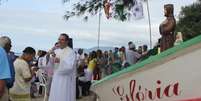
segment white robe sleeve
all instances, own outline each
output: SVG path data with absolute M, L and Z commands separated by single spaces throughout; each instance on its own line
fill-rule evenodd
M 75 64 L 76 62 L 75 63 L 76 59 L 76 56 L 74 52 L 75 51 L 71 51 L 68 56 L 67 56 L 62 60 L 60 60 L 60 64 L 58 69 L 57 72 L 59 74 L 64 75 L 68 75 L 73 73 L 76 68 Z

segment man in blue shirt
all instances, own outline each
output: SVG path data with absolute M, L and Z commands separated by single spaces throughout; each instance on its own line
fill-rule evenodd
M 1 46 L 0 48 L 0 101 L 8 101 L 8 88 L 7 90 L 5 79 L 11 78 L 10 69 L 8 60 L 7 55 L 5 51 Z
M 12 88 L 13 85 L 15 80 L 15 72 L 13 64 L 15 59 L 14 55 L 15 57 L 14 53 L 10 52 L 12 46 L 11 43 L 11 39 L 10 38 L 6 36 L 2 36 L 1 38 L 0 36 L 0 46 L 6 51 L 8 59 L 10 69 L 11 77 L 12 78 L 6 79 L 6 84 L 8 89 Z

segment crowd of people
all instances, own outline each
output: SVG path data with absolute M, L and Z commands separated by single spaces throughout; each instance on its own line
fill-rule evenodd
M 5 36 L 0 37 L 0 93 L 0 101 L 30 101 L 34 97 L 36 92 L 38 92 L 38 95 L 43 94 L 49 96 L 49 101 L 56 101 L 60 98 L 60 101 L 75 101 L 76 99 L 76 55 L 72 48 L 68 46 L 69 39 L 68 34 L 62 33 L 59 37 L 57 44 L 51 49 L 47 52 L 43 51 L 39 51 L 38 54 L 35 49 L 31 47 L 26 47 L 22 52 L 22 56 L 16 56 L 10 51 L 12 46 L 11 40 L 9 37 Z M 44 94 L 44 88 L 47 88 Z M 41 90 L 41 86 L 44 87 Z
M 148 49 L 148 45 L 143 45 L 136 48 L 135 44 L 132 41 L 128 42 L 128 49 L 124 46 L 120 47 L 116 47 L 112 50 L 107 51 L 98 49 L 90 52 L 86 54 L 82 48 L 75 51 L 70 47 L 68 46 L 69 38 L 68 34 L 62 33 L 59 37 L 58 42 L 56 42 L 52 49 L 46 51 L 40 50 L 37 53 L 34 48 L 30 47 L 26 47 L 22 52 L 22 56 L 17 56 L 12 52 L 10 51 L 12 46 L 11 40 L 9 37 L 5 36 L 0 37 L 0 86 L 0 101 L 29 101 L 36 96 L 40 95 L 42 96 L 47 95 L 47 99 L 50 101 L 57 101 L 58 98 L 61 101 L 74 101 L 82 96 L 88 96 L 90 93 L 90 88 L 92 83 L 105 77 L 106 76 L 128 67 L 138 62 L 148 58 L 153 55 L 160 54 L 160 39 L 153 49 Z M 181 40 L 176 40 L 174 45 L 178 45 Z M 41 81 L 44 85 L 40 85 Z M 179 32 L 178 37 L 181 36 Z
M 135 46 L 133 43 L 134 42 L 129 42 L 128 45 L 128 49 L 126 49 L 123 45 L 121 48 L 115 47 L 114 50 L 105 51 L 99 50 L 93 51 L 89 53 L 88 54 L 83 52 L 83 49 L 78 49 L 77 56 L 77 98 L 81 97 L 80 96 L 80 95 L 85 96 L 89 95 L 89 90 L 90 86 L 93 81 L 102 79 L 102 78 L 115 72 L 123 69 L 126 68 L 131 65 L 136 63 L 144 56 L 148 53 L 148 49 L 147 45 L 140 46 L 137 50 Z
M 39 88 L 36 83 L 40 82 L 40 76 L 44 77 L 46 81 L 47 91 L 45 92 L 49 97 L 49 101 L 56 101 L 57 98 L 65 100 L 70 99 L 69 101 L 74 101 L 74 98 L 82 96 L 86 96 L 90 94 L 90 86 L 94 80 L 99 80 L 104 77 L 113 73 L 118 70 L 125 68 L 130 65 L 135 64 L 139 60 L 142 55 L 147 53 L 147 46 L 145 45 L 136 50 L 135 45 L 130 41 L 128 45 L 130 49 L 126 50 L 125 47 L 117 48 L 117 47 L 113 50 L 105 51 L 99 50 L 88 53 L 84 53 L 83 49 L 79 49 L 74 52 L 72 48 L 68 47 L 68 34 L 61 34 L 58 41 L 53 48 L 48 51 L 44 51 L 40 50 L 37 53 L 34 48 L 30 47 L 26 47 L 22 52 L 22 56 L 17 56 L 12 52 L 10 51 L 12 46 L 11 39 L 6 36 L 0 37 L 1 64 L 0 77 L 0 89 L 1 101 L 29 101 L 36 96 L 36 93 L 40 95 L 44 94 L 44 89 L 39 84 Z

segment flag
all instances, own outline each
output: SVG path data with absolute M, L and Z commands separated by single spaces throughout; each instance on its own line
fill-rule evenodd
M 135 2 L 134 0 L 135 4 L 131 9 L 131 17 L 136 20 L 139 19 L 143 18 L 144 16 L 143 9 L 143 5 L 141 1 L 139 0 L 135 0 Z
M 110 9 L 111 3 L 107 0 L 105 0 L 103 4 L 104 4 L 104 11 L 107 18 L 108 20 L 111 16 L 110 13 Z

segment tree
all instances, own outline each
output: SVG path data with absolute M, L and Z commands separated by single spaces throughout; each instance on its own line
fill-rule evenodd
M 110 16 L 115 19 L 123 21 L 130 19 L 131 15 L 130 11 L 135 4 L 136 6 L 137 0 L 79 0 L 77 3 L 73 4 L 73 9 L 69 11 L 66 11 L 66 14 L 64 16 L 65 19 L 67 20 L 72 17 L 77 16 L 83 16 L 85 20 L 87 20 L 89 16 L 93 16 L 97 14 L 105 5 L 103 5 L 107 2 L 109 2 L 109 3 L 112 8 L 113 13 Z M 64 4 L 65 3 L 69 0 L 64 0 Z M 146 0 L 142 0 L 144 1 Z
M 1 4 L 7 1 L 8 0 L 0 0 L 0 5 L 3 5 Z
M 178 32 L 182 32 L 183 34 L 184 40 L 188 40 L 192 38 L 201 34 L 201 0 L 199 0 L 193 4 L 188 6 L 182 7 L 182 9 L 179 16 L 179 20 L 177 24 L 176 31 Z
M 2 1 L 3 0 L 0 0 L 0 6 L 2 2 Z

